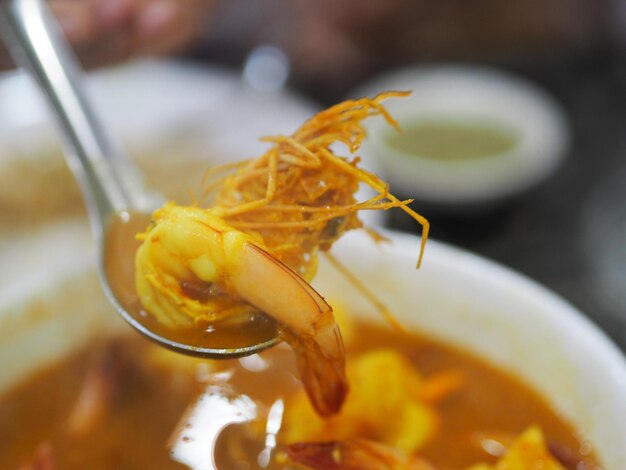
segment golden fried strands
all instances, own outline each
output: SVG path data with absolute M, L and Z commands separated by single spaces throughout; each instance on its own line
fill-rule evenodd
M 389 193 L 387 184 L 374 175 L 358 167 L 359 157 L 348 159 L 334 154 L 331 146 L 338 143 L 344 144 L 352 155 L 358 150 L 365 136 L 362 121 L 369 116 L 382 115 L 389 124 L 397 128 L 397 124 L 380 103 L 387 98 L 407 96 L 402 92 L 387 92 L 379 95 L 373 99 L 365 98 L 343 102 L 315 115 L 291 136 L 276 136 L 263 139 L 274 144 L 262 157 L 225 168 L 217 168 L 211 174 L 235 168 L 235 173 L 215 182 L 206 192 L 214 192 L 215 203 L 223 209 L 223 217 L 236 229 L 258 232 L 270 252 L 308 280 L 315 275 L 317 250 L 327 251 L 346 230 L 362 227 L 356 213 L 360 210 L 384 210 L 398 206 L 423 226 L 422 246 L 418 263 L 420 264 L 429 227 L 427 220 L 409 208 L 410 200 L 401 201 Z M 354 196 L 361 182 L 379 192 L 376 196 L 364 202 L 357 202 Z

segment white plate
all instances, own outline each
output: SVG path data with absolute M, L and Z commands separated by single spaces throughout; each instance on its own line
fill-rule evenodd
M 214 165 L 261 155 L 270 145 L 259 141 L 262 136 L 292 133 L 318 110 L 317 105 L 286 89 L 269 92 L 259 92 L 245 85 L 240 75 L 228 70 L 183 62 L 160 60 L 142 60 L 122 66 L 91 73 L 86 83 L 89 94 L 106 124 L 146 175 L 150 184 L 157 187 L 169 197 L 186 201 L 190 190 L 198 195 L 204 171 Z M 42 96 L 27 76 L 16 71 L 0 75 L 0 208 L 14 219 L 24 212 L 50 217 L 60 213 L 67 213 L 67 207 L 80 205 L 80 195 L 62 157 L 57 134 Z M 380 215 L 370 211 L 364 218 L 372 225 L 380 221 Z M 358 197 L 362 199 L 369 193 L 360 192 Z M 45 199 L 41 197 L 41 188 L 45 188 Z
M 271 93 L 259 93 L 245 86 L 237 73 L 225 69 L 177 61 L 143 59 L 123 65 L 90 73 L 86 83 L 88 92 L 105 124 L 130 147 L 152 146 L 182 133 L 192 133 L 201 129 L 205 120 L 210 120 L 212 125 L 220 126 L 211 138 L 219 138 L 227 133 L 224 140 L 235 153 L 250 154 L 261 152 L 265 146 L 258 143 L 258 138 L 266 134 L 294 131 L 297 125 L 317 110 L 317 106 L 294 94 L 284 90 Z M 0 73 L 0 139 L 5 143 L 0 149 L 0 155 L 10 157 L 15 148 L 46 147 L 57 140 L 46 103 L 30 78 L 19 72 Z M 234 139 L 228 129 L 237 130 L 238 139 Z

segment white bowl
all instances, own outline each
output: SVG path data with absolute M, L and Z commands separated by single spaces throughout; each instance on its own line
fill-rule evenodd
M 422 269 L 414 270 L 419 248 L 419 238 L 388 232 L 391 243 L 377 246 L 362 232 L 349 234 L 338 243 L 335 254 L 381 296 L 403 323 L 411 328 L 453 344 L 514 373 L 537 391 L 590 442 L 607 470 L 626 469 L 626 360 L 612 342 L 579 312 L 555 295 L 530 280 L 477 256 L 433 241 L 429 242 Z M 18 381 L 34 370 L 109 331 L 131 331 L 119 321 L 99 291 L 94 270 L 94 251 L 88 247 L 89 232 L 82 225 L 62 224 L 29 240 L 33 259 L 25 258 L 25 269 L 13 277 L 13 284 L 0 291 L 0 392 Z M 369 304 L 326 264 L 322 262 L 316 285 L 327 298 L 341 300 L 352 312 L 373 319 L 378 318 Z M 51 272 L 24 287 L 30 268 L 33 272 L 45 265 Z M 82 256 L 70 267 L 64 257 L 76 258 L 77 249 Z
M 309 102 L 286 90 L 273 93 L 260 93 L 245 87 L 237 74 L 228 70 L 165 60 L 142 60 L 88 74 L 86 84 L 96 108 L 113 134 L 120 139 L 126 151 L 146 174 L 148 183 L 157 185 L 168 198 L 186 198 L 191 190 L 197 193 L 205 170 L 214 165 L 254 156 L 266 150 L 269 144 L 258 141 L 260 136 L 293 131 L 295 126 L 311 116 L 318 109 Z M 82 206 L 78 189 L 62 156 L 59 137 L 42 96 L 28 76 L 17 72 L 0 73 L 0 219 L 7 218 L 12 222 L 25 214 L 42 219 L 70 213 L 73 208 Z M 0 224 L 1 233 L 8 224 Z
M 364 158 L 377 161 L 393 188 L 425 202 L 443 206 L 469 206 L 503 201 L 530 188 L 547 178 L 563 160 L 568 144 L 569 134 L 565 116 L 559 105 L 546 93 L 527 80 L 496 69 L 484 67 L 450 65 L 410 68 L 387 74 L 358 89 L 353 96 L 373 96 L 386 90 L 407 90 L 412 92 L 411 98 L 386 101 L 386 106 L 402 127 L 415 123 L 435 122 L 486 127 L 499 131 L 514 143 L 500 153 L 469 159 L 443 160 L 400 150 L 388 144 L 389 135 L 395 131 L 380 118 L 369 124 L 369 136 L 363 148 Z
M 146 175 L 149 184 L 156 185 L 168 197 L 187 201 L 190 190 L 198 193 L 205 170 L 215 165 L 260 155 L 268 149 L 269 143 L 260 141 L 261 136 L 291 133 L 318 110 L 317 105 L 286 89 L 269 92 L 259 92 L 245 85 L 240 75 L 226 69 L 170 60 L 139 60 L 120 66 L 89 73 L 86 84 L 95 105 L 105 123 Z M 59 139 L 42 96 L 28 76 L 18 72 L 0 73 L 0 220 L 4 217 L 12 222 L 28 213 L 32 219 L 47 219 L 72 212 L 72 208 L 81 205 L 78 189 L 61 155 Z M 369 210 L 365 217 L 369 224 L 380 223 L 380 214 Z M 363 191 L 358 195 L 363 199 L 372 193 Z M 0 223 L 0 234 L 8 227 Z M 46 188 L 45 197 L 40 190 Z

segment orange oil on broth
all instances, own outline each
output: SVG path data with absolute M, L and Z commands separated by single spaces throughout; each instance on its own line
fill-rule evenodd
M 0 468 L 14 468 L 28 459 L 42 442 L 49 443 L 59 468 L 68 469 L 125 467 L 171 469 L 186 468 L 170 459 L 172 445 L 193 445 L 195 439 L 206 438 L 205 447 L 211 447 L 212 436 L 200 429 L 201 420 L 194 421 L 193 417 L 207 397 L 223 398 L 220 403 L 233 404 L 233 397 L 249 398 L 262 418 L 273 403 L 288 398 L 301 388 L 292 354 L 288 348 L 278 347 L 248 359 L 208 362 L 180 356 L 181 367 L 158 367 L 149 358 L 164 351 L 134 336 L 80 352 L 63 362 L 38 373 L 0 399 Z M 463 387 L 437 405 L 442 426 L 422 450 L 422 454 L 442 469 L 461 469 L 481 461 L 495 461 L 475 443 L 481 433 L 518 434 L 531 424 L 537 424 L 544 430 L 547 441 L 575 460 L 581 445 L 571 427 L 556 415 L 544 400 L 518 380 L 464 353 L 424 338 L 401 336 L 380 327 L 360 325 L 356 334 L 357 342 L 349 348 L 348 357 L 379 347 L 393 348 L 405 354 L 425 378 L 439 371 L 455 370 L 464 375 L 465 382 Z M 98 426 L 85 435 L 75 437 L 68 430 L 68 420 L 87 371 L 102 347 L 120 351 L 124 364 L 117 378 L 119 382 L 108 411 L 101 416 Z M 218 435 L 215 454 L 218 468 L 233 469 L 238 461 L 248 460 L 250 468 L 257 468 L 257 460 L 265 445 L 264 439 L 255 437 L 264 433 L 265 425 L 234 424 L 226 426 Z M 217 420 L 218 410 L 205 410 L 205 415 Z M 592 455 L 584 457 L 592 469 L 596 464 Z M 266 468 L 285 468 L 273 462 Z

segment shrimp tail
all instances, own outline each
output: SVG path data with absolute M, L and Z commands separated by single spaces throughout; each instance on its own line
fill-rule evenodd
M 230 280 L 236 287 L 237 292 L 251 304 L 278 320 L 283 326 L 281 336 L 292 348 L 297 358 L 298 368 L 306 391 L 314 407 L 321 416 L 329 416 L 339 412 L 347 394 L 348 386 L 345 370 L 345 353 L 341 334 L 333 316 L 332 309 L 320 294 L 295 272 L 255 244 L 246 243 L 238 253 L 236 268 L 231 270 Z
M 289 459 L 298 464 L 317 470 L 434 470 L 433 466 L 421 457 L 405 454 L 391 447 L 367 439 L 354 439 L 343 441 L 317 442 L 303 442 L 291 444 L 284 449 Z
M 299 372 L 309 399 L 320 416 L 329 416 L 339 412 L 348 392 L 348 384 L 345 372 L 345 363 L 343 345 L 339 329 L 332 316 L 332 311 L 328 310 L 320 319 L 318 327 L 321 332 L 318 336 L 326 339 L 326 344 L 320 345 L 318 337 L 316 341 L 306 336 L 293 335 L 289 330 L 282 331 L 282 337 L 291 347 L 296 355 Z

